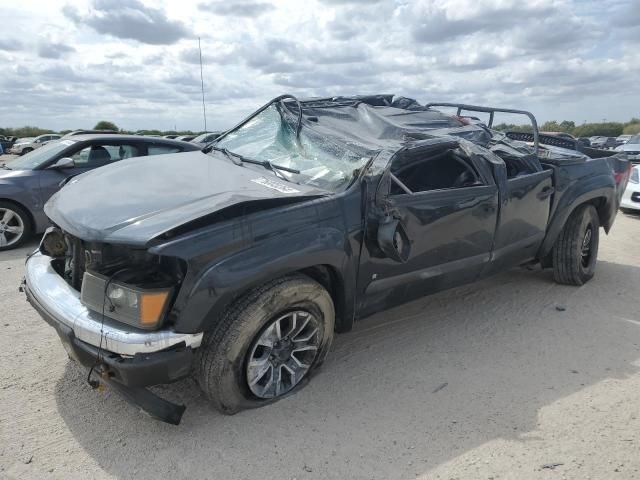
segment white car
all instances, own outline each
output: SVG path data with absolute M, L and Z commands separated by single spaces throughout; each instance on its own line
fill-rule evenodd
M 640 211 L 640 164 L 633 167 L 629 181 L 622 198 L 620 207 L 623 211 L 630 210 Z
M 619 136 L 616 138 L 616 143 L 618 146 L 623 145 L 629 141 L 630 138 L 631 140 L 632 135 L 628 134 L 624 134 Z
M 30 137 L 18 139 L 12 146 L 7 153 L 21 155 L 28 153 L 40 147 L 46 143 L 50 141 L 61 139 L 61 135 L 55 134 L 46 134 L 36 137 Z

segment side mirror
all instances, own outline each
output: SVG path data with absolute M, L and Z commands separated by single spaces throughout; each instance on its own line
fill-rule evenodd
M 75 163 L 73 159 L 68 157 L 64 157 L 59 159 L 56 163 L 50 166 L 49 169 L 53 169 L 58 170 L 74 168 L 75 167 Z
M 405 263 L 409 260 L 410 246 L 410 242 L 399 220 L 389 216 L 384 219 L 378 228 L 377 239 L 379 247 L 389 258 L 401 263 Z

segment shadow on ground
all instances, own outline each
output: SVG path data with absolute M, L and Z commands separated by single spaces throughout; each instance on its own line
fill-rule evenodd
M 228 417 L 211 409 L 191 379 L 157 389 L 163 396 L 188 405 L 182 424 L 176 428 L 144 417 L 114 393 L 94 393 L 85 383 L 86 373 L 70 362 L 56 386 L 57 407 L 78 442 L 106 472 L 119 478 L 299 478 L 411 478 L 497 437 L 527 441 L 520 436 L 536 428 L 540 408 L 608 378 L 625 378 L 638 370 L 631 364 L 639 358 L 640 326 L 624 319 L 636 318 L 637 312 L 629 310 L 637 299 L 640 268 L 600 261 L 596 279 L 581 288 L 554 285 L 550 272 L 515 270 L 484 281 L 438 294 L 359 322 L 353 332 L 338 336 L 331 353 L 322 370 L 303 391 L 274 405 Z

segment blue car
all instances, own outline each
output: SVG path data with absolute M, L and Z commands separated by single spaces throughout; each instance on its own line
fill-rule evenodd
M 135 157 L 192 151 L 201 149 L 197 145 L 175 140 L 144 136 L 92 134 L 94 135 L 79 135 L 49 143 L 9 163 L 0 163 L 0 251 L 16 248 L 22 244 L 34 234 L 42 232 L 50 225 L 42 209 L 49 198 L 64 185 L 69 178 L 118 161 Z

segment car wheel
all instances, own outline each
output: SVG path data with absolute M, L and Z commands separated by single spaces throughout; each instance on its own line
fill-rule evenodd
M 583 205 L 574 210 L 567 221 L 556 242 L 552 251 L 554 278 L 557 283 L 580 286 L 590 280 L 595 274 L 599 241 L 599 219 L 596 209 L 591 205 Z
M 24 148 L 21 152 L 20 155 L 23 155 L 28 153 L 34 150 L 32 149 L 34 148 L 26 147 L 28 148 Z
M 22 245 L 31 235 L 32 231 L 30 217 L 24 209 L 8 202 L 4 202 L 0 201 L 0 251 L 12 249 Z
M 335 321 L 334 305 L 330 295 L 320 284 L 303 275 L 293 275 L 276 280 L 251 291 L 242 297 L 229 308 L 215 329 L 205 334 L 201 347 L 197 350 L 196 379 L 204 392 L 218 410 L 226 414 L 233 414 L 244 409 L 260 407 L 278 400 L 294 392 L 307 383 L 313 371 L 319 367 L 327 354 L 332 341 Z

